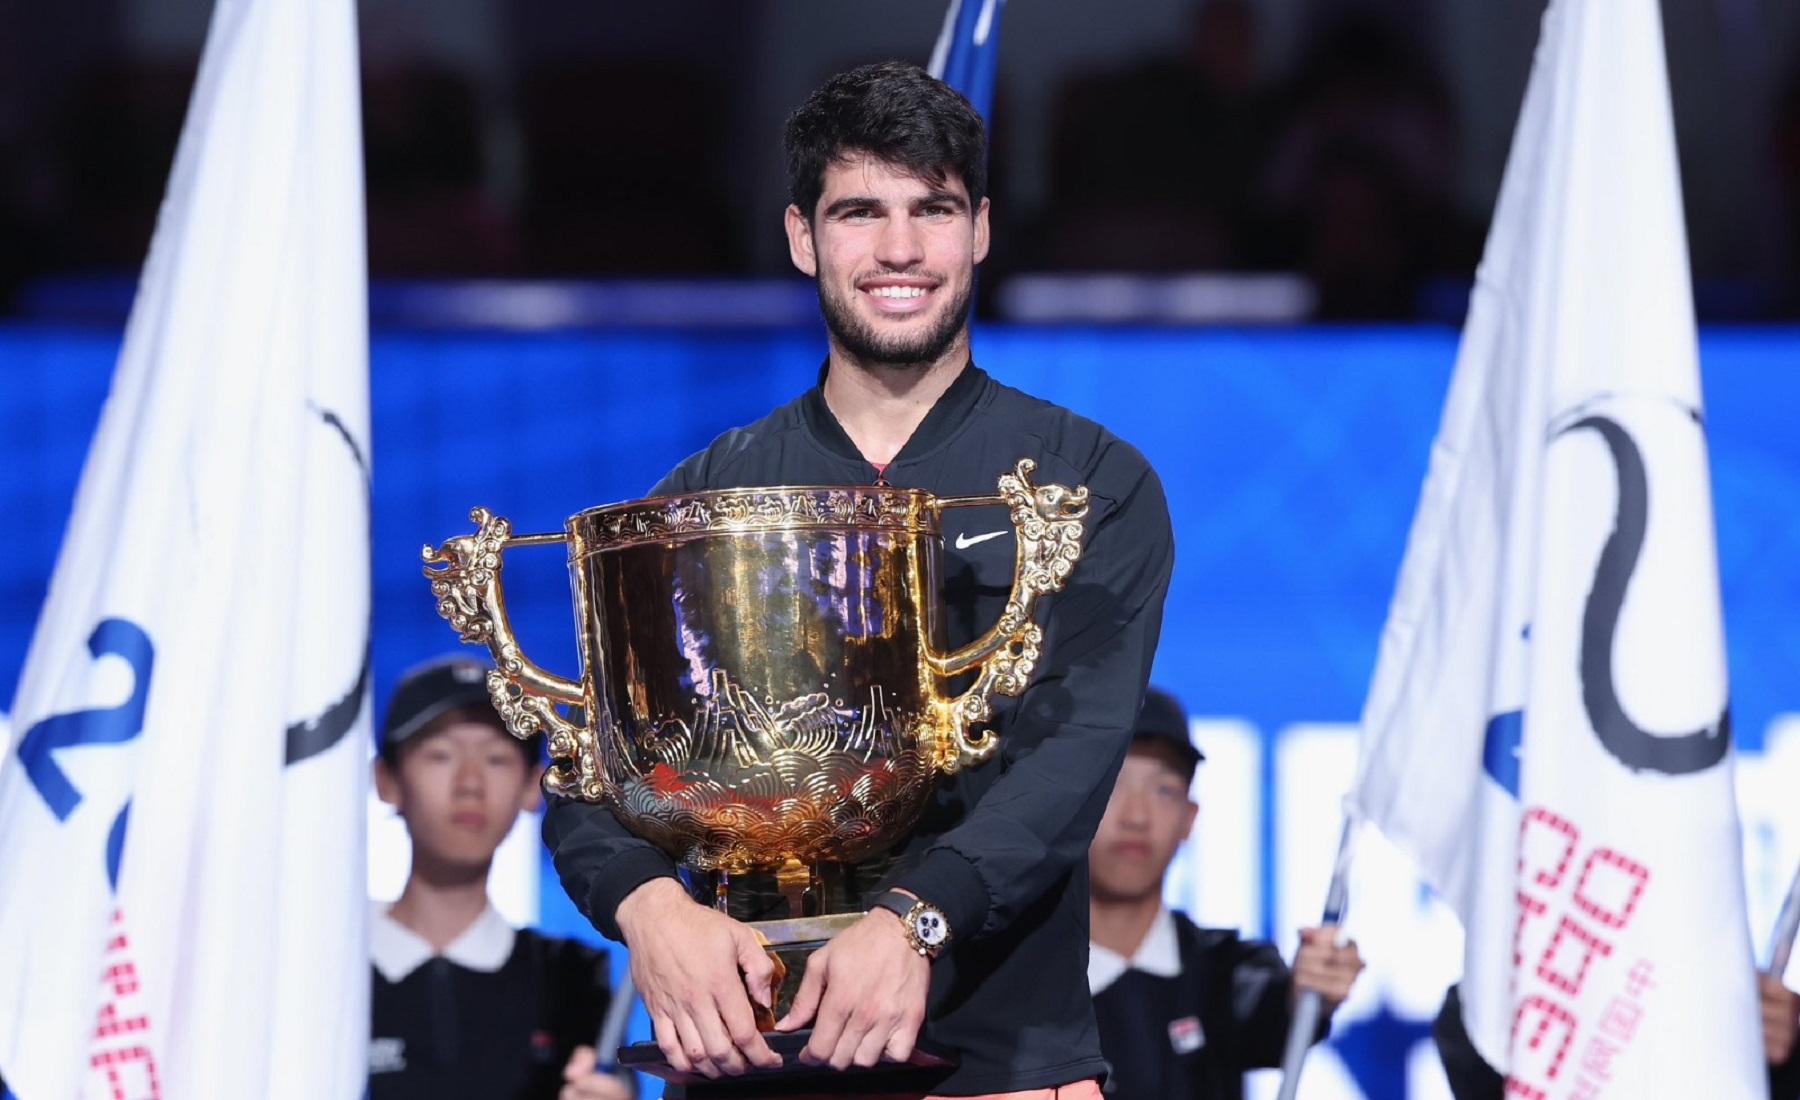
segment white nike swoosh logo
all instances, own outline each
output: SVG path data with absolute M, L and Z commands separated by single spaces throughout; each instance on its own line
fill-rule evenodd
M 1008 533 L 1005 529 L 977 535 L 972 537 L 965 534 L 959 534 L 955 540 L 954 545 L 959 550 L 968 548 L 977 544 L 999 537 Z

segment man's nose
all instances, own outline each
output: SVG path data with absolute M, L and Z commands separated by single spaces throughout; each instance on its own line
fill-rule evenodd
M 923 239 L 919 228 L 910 216 L 902 214 L 886 220 L 877 239 L 875 259 L 886 269 L 902 271 L 907 270 L 923 262 L 924 257 Z
M 1149 821 L 1148 804 L 1149 800 L 1141 794 L 1130 792 L 1122 792 L 1119 808 L 1119 817 L 1122 824 L 1136 828 L 1142 828 Z

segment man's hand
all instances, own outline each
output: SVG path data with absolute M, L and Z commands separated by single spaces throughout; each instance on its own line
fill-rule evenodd
M 558 1100 L 632 1100 L 635 1091 L 624 1079 L 615 1075 L 596 1071 L 597 1054 L 593 1046 L 577 1046 L 572 1052 L 563 1074 L 565 1083 L 558 1095 Z
M 1786 988 L 1778 976 L 1763 973 L 1758 975 L 1759 994 L 1766 1061 L 1771 1065 L 1783 1065 L 1792 1053 L 1800 1030 L 1800 995 Z
M 884 1057 L 898 1062 L 909 1058 L 924 1018 L 930 971 L 930 962 L 911 947 L 899 917 L 886 909 L 874 909 L 811 955 L 790 1012 L 776 1025 L 778 1031 L 792 1031 L 813 1021 L 813 1033 L 801 1060 L 845 1070 L 851 1065 L 871 1067 Z
M 1301 943 L 1294 960 L 1293 971 L 1295 993 L 1314 992 L 1320 994 L 1326 1013 L 1333 1012 L 1349 994 L 1356 976 L 1365 967 L 1354 941 L 1348 939 L 1342 946 L 1336 943 L 1337 925 L 1325 925 L 1300 930 Z
M 774 964 L 750 927 L 693 901 L 674 879 L 655 879 L 633 890 L 618 907 L 617 919 L 629 952 L 633 978 L 653 1023 L 655 1039 L 674 1069 L 698 1072 L 711 1078 L 745 1073 L 749 1066 L 778 1067 L 783 1059 L 770 1049 L 755 1025 L 751 997 L 767 1008 L 771 1004 Z

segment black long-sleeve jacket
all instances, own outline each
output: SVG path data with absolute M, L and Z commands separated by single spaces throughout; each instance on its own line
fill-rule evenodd
M 1041 1088 L 1099 1075 L 1105 1070 L 1086 982 L 1088 848 L 1126 748 L 1155 651 L 1173 558 L 1173 537 L 1162 486 L 1142 454 L 1095 423 L 997 382 L 971 364 L 943 395 L 884 473 L 887 483 L 953 497 L 992 494 L 998 477 L 1026 456 L 1038 462 L 1034 481 L 1087 486 L 1091 497 L 1084 552 L 1064 591 L 1039 604 L 1044 652 L 1031 686 L 1017 699 L 996 696 L 994 724 L 1002 747 L 992 760 L 942 780 L 912 835 L 897 850 L 881 884 L 906 888 L 946 912 L 954 941 L 933 966 L 924 1036 L 957 1052 L 960 1067 L 932 1089 L 947 1096 Z M 781 485 L 874 483 L 879 473 L 859 454 L 816 387 L 752 425 L 725 434 L 675 469 L 653 493 Z M 639 884 L 676 873 L 669 856 L 625 831 L 605 806 L 554 798 L 544 818 L 544 834 L 565 888 L 599 930 L 617 940 L 616 907 Z M 1012 587 L 1013 538 L 971 539 L 1012 529 L 1004 507 L 956 508 L 945 513 L 943 557 L 948 646 L 961 647 L 997 621 Z

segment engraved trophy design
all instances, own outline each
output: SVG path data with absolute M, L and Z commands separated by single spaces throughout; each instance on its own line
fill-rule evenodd
M 486 644 L 495 660 L 489 690 L 508 727 L 519 737 L 545 733 L 552 763 L 544 784 L 553 792 L 607 805 L 625 828 L 671 855 L 698 896 L 732 912 L 734 878 L 769 872 L 786 900 L 786 914 L 751 923 L 787 968 L 774 1015 L 784 1012 L 808 952 L 861 916 L 863 899 L 844 883 L 843 868 L 885 853 L 908 835 L 941 775 L 982 763 L 999 748 L 988 721 L 993 694 L 1021 694 L 1040 655 L 1042 631 L 1032 618 L 1036 599 L 1061 589 L 1081 555 L 1087 489 L 1032 483 L 1033 461 L 1022 458 L 987 497 L 944 497 L 885 485 L 715 489 L 582 510 L 558 533 L 513 535 L 507 520 L 475 508 L 476 531 L 425 549 L 425 566 L 439 610 L 465 642 Z M 969 645 L 945 653 L 940 574 L 942 510 L 977 505 L 1006 505 L 1018 542 L 1012 591 L 998 622 Z M 566 543 L 582 671 L 574 681 L 546 671 L 523 654 L 507 618 L 500 571 L 506 549 Z M 953 696 L 944 685 L 972 672 L 973 684 Z

